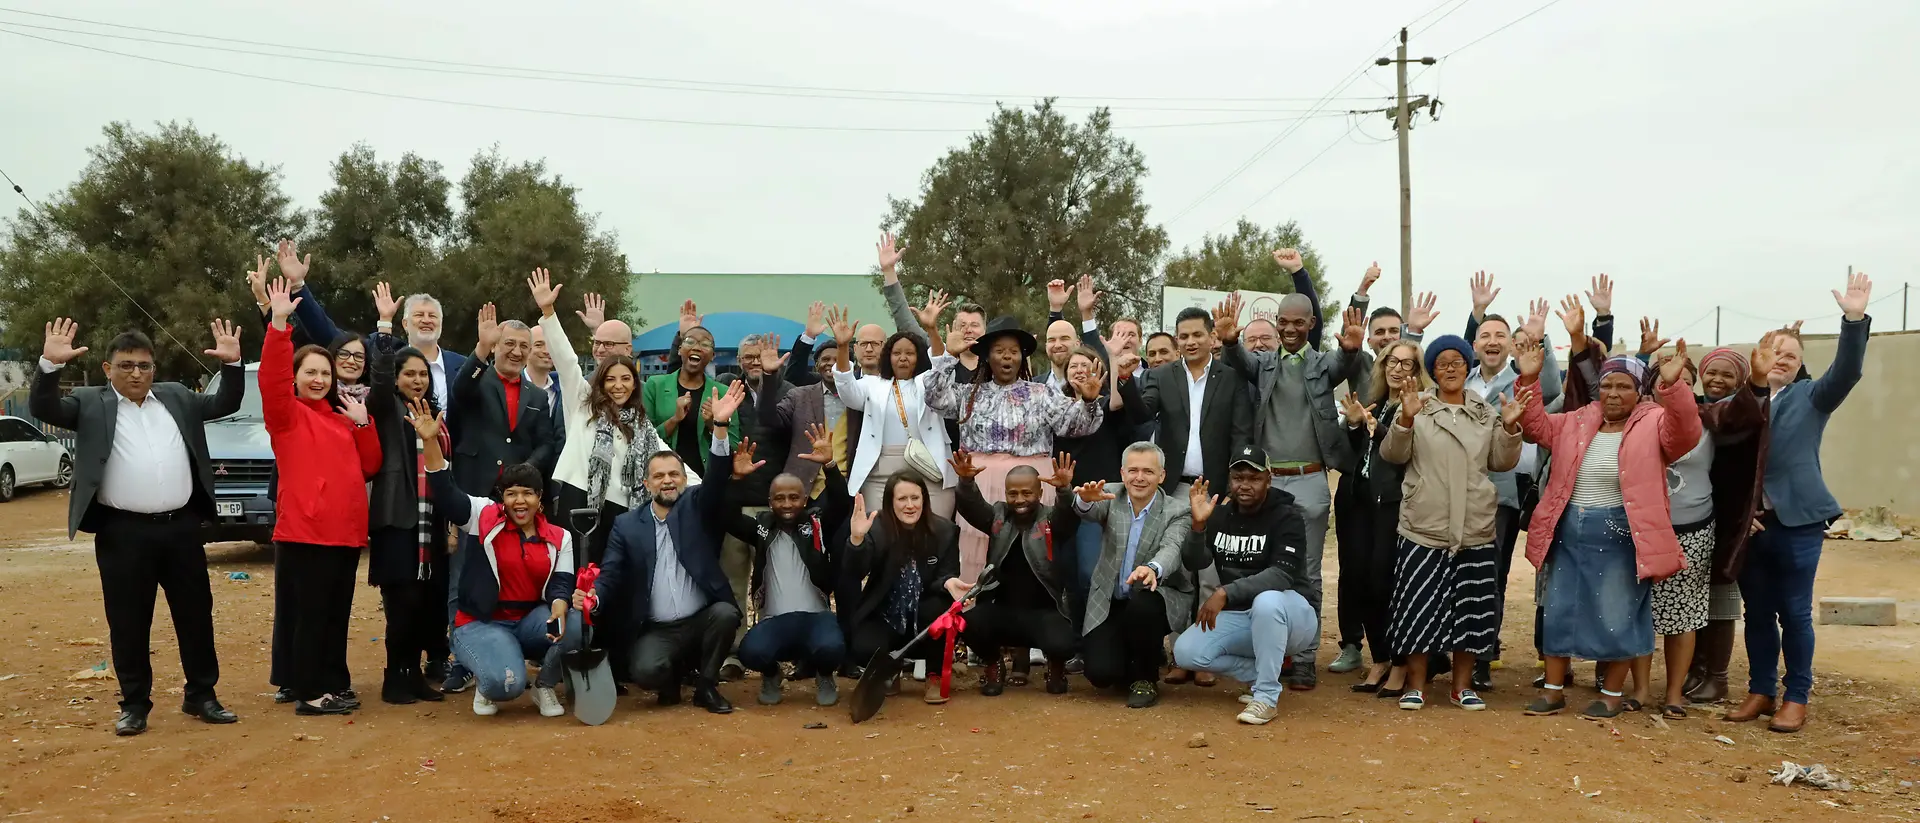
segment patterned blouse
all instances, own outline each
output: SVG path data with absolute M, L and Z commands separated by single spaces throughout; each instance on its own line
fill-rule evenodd
M 1054 437 L 1083 437 L 1098 431 L 1104 416 L 1101 402 L 1077 400 L 1043 384 L 1022 380 L 1003 387 L 989 377 L 978 383 L 957 383 L 954 369 L 937 366 L 925 386 L 924 402 L 942 416 L 959 421 L 960 446 L 977 453 L 999 453 L 1020 456 L 1050 455 L 1054 449 Z

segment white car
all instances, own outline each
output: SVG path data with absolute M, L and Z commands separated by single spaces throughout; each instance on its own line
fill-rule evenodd
M 66 488 L 71 484 L 73 473 L 73 458 L 59 440 L 42 432 L 32 424 L 21 418 L 0 415 L 0 502 L 11 501 L 18 486 L 46 484 L 56 488 Z

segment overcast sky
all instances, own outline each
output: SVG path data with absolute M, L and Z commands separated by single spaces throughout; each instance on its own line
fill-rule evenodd
M 1919 73 L 1920 3 L 1891 0 L 1564 0 L 1464 50 L 1460 48 L 1542 5 L 1545 0 L 1387 0 L 1369 3 L 1099 0 L 659 3 L 351 2 L 296 4 L 0 0 L 0 28 L 118 52 L 314 84 L 438 99 L 625 117 L 774 125 L 782 128 L 695 126 L 482 109 L 299 86 L 172 66 L 0 33 L 0 164 L 37 198 L 73 182 L 106 121 L 192 120 L 252 160 L 277 164 L 296 203 L 314 206 L 335 156 L 358 140 L 390 159 L 410 150 L 440 161 L 456 179 L 474 153 L 496 143 L 509 158 L 542 158 L 582 189 L 583 205 L 616 231 L 635 271 L 866 271 L 887 197 L 913 195 L 922 171 L 989 116 L 993 94 L 1013 104 L 1058 94 L 1064 106 L 1112 105 L 1117 126 L 1145 152 L 1148 202 L 1179 248 L 1244 216 L 1266 224 L 1296 218 L 1327 261 L 1335 294 L 1346 293 L 1376 258 L 1389 274 L 1374 291 L 1383 304 L 1398 304 L 1397 172 L 1390 125 L 1382 115 L 1139 130 L 1154 124 L 1297 118 L 1387 47 L 1394 29 L 1418 18 L 1411 54 L 1450 58 L 1418 75 L 1413 89 L 1445 101 L 1439 122 L 1419 121 L 1413 135 L 1415 288 L 1440 294 L 1443 329 L 1455 329 L 1468 310 L 1466 279 L 1476 268 L 1494 272 L 1505 290 L 1494 310 L 1518 315 L 1526 297 L 1566 294 L 1602 270 L 1620 279 L 1616 310 L 1626 326 L 1651 313 L 1700 344 L 1712 342 L 1712 306 L 1725 305 L 1723 337 L 1741 341 L 1782 320 L 1806 316 L 1810 332 L 1837 327 L 1831 295 L 1851 263 L 1876 277 L 1876 330 L 1899 328 L 1900 283 L 1919 279 L 1920 176 L 1911 87 Z M 756 85 L 745 95 L 638 88 L 631 81 L 545 82 L 364 67 L 236 53 L 285 46 L 629 77 Z M 21 10 L 243 41 L 182 48 L 22 25 L 167 40 L 178 37 L 23 15 Z M 1368 67 L 1325 111 L 1384 106 L 1393 69 Z M 827 98 L 792 87 L 937 92 L 954 104 Z M 1284 131 L 1287 137 L 1212 195 L 1201 198 Z M 804 131 L 797 126 L 928 131 Z

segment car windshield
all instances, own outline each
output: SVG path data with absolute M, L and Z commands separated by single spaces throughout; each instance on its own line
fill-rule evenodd
M 241 407 L 237 412 L 221 419 L 226 420 L 263 419 L 261 400 L 257 389 L 257 366 L 251 366 L 247 369 L 248 381 L 254 384 L 244 394 Z M 223 374 L 217 372 L 210 381 L 204 393 L 210 395 L 217 394 Z

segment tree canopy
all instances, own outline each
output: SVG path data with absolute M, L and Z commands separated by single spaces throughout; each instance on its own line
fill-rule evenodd
M 1304 237 L 1296 221 L 1291 220 L 1269 229 L 1242 218 L 1230 235 L 1206 235 L 1197 249 L 1185 247 L 1166 264 L 1164 284 L 1168 286 L 1225 291 L 1247 290 L 1280 293 L 1293 293 L 1292 277 L 1272 258 L 1276 249 L 1292 247 L 1299 251 L 1321 299 L 1324 322 L 1333 320 L 1344 300 L 1329 293 L 1323 263 L 1317 251 Z

